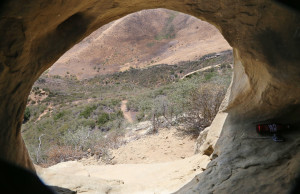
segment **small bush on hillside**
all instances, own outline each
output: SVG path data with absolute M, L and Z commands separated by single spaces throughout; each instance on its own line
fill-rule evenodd
M 120 129 L 125 128 L 124 125 L 125 127 L 124 123 L 124 119 L 119 117 L 120 118 L 113 119 L 115 120 L 110 120 L 110 121 L 106 123 L 106 126 L 110 129 Z
M 59 149 L 56 151 L 51 149 L 48 155 L 49 155 L 49 161 L 62 162 L 60 161 L 79 159 L 83 157 L 87 156 L 88 153 L 94 155 L 95 155 L 99 158 L 101 158 L 104 162 L 109 163 L 110 161 L 110 156 L 109 149 L 113 148 L 117 148 L 121 144 L 120 137 L 124 136 L 124 131 L 119 129 L 113 130 L 106 135 L 106 137 L 103 137 L 101 131 L 97 130 L 90 131 L 88 128 L 82 128 L 74 132 L 69 131 L 64 135 L 64 139 L 63 146 L 59 146 Z
M 91 134 L 91 132 L 89 128 L 87 128 L 81 127 L 81 128 L 75 131 L 70 130 L 70 129 L 65 133 L 63 137 L 63 141 L 64 145 L 66 145 L 70 146 L 76 150 L 74 151 L 86 151 L 90 146 L 91 148 L 92 141 L 91 141 L 94 137 L 95 139 L 95 133 L 92 137 Z
M 191 91 L 189 97 L 187 105 L 186 103 L 187 110 L 184 115 L 180 118 L 180 122 L 186 126 L 186 131 L 192 132 L 196 135 L 211 124 L 217 113 L 224 97 L 226 92 L 226 87 L 215 84 L 204 84 L 196 90 Z
M 208 72 L 204 74 L 206 82 L 207 81 L 209 81 L 214 75 L 215 77 L 215 73 L 213 72 Z
M 60 119 L 65 116 L 66 112 L 64 111 L 62 111 L 54 115 L 53 119 L 56 121 Z
M 142 121 L 144 119 L 145 115 L 145 113 L 143 112 L 138 112 L 138 114 L 136 116 L 137 121 Z
M 104 125 L 106 123 L 110 120 L 110 117 L 108 113 L 102 113 L 98 116 L 97 123 L 99 125 Z
M 83 119 L 82 125 L 85 127 L 89 127 L 90 129 L 94 129 L 96 125 L 96 124 L 95 120 L 91 119 L 85 119 L 84 121 Z
M 30 110 L 27 106 L 24 113 L 24 118 L 23 123 L 25 123 L 30 119 L 31 113 L 30 115 Z
M 93 106 L 87 106 L 80 114 L 80 116 L 86 118 L 86 119 L 89 118 L 91 114 L 97 107 L 96 105 L 91 105 Z
M 111 101 L 111 105 L 115 106 L 120 104 L 120 100 L 118 99 L 112 99 Z
M 120 118 L 122 119 L 123 117 L 123 112 L 120 110 L 119 110 L 114 113 L 110 113 L 109 116 L 109 120 L 114 120 Z
M 83 157 L 84 153 L 83 151 L 79 150 L 75 150 L 70 146 L 64 146 L 52 145 L 47 154 L 47 163 L 44 163 L 45 168 L 46 167 L 62 162 L 71 160 L 80 159 Z

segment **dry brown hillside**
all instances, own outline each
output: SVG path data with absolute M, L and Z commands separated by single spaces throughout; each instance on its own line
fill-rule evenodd
M 177 12 L 164 9 L 156 9 L 152 10 L 145 10 L 131 14 L 118 20 L 112 22 L 97 30 L 63 55 L 50 69 L 50 74 L 57 75 L 74 74 L 80 79 L 92 77 L 98 74 L 105 74 L 127 69 L 130 67 L 143 67 L 160 63 L 173 64 L 180 61 L 193 60 L 209 53 L 231 49 L 229 45 L 219 32 L 215 27 L 192 16 Z

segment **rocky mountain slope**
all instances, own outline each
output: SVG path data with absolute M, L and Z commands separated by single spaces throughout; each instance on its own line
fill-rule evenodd
M 50 75 L 59 75 L 74 74 L 80 79 L 92 77 L 99 74 L 105 74 L 127 69 L 131 67 L 143 67 L 156 64 L 174 64 L 182 61 L 195 60 L 206 54 L 232 49 L 217 29 L 213 26 L 194 17 L 181 13 L 169 10 L 161 9 L 155 9 L 153 10 L 145 10 L 135 13 L 129 15 L 106 25 L 97 30 L 63 55 L 50 69 Z

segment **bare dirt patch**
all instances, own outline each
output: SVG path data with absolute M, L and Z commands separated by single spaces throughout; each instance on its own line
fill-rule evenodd
M 145 135 L 138 139 L 130 142 L 115 150 L 111 150 L 115 165 L 105 165 L 94 158 L 83 159 L 79 161 L 73 161 L 65 162 L 46 168 L 37 167 L 37 173 L 47 184 L 67 188 L 78 193 L 135 193 L 171 193 L 177 190 L 205 169 L 210 160 L 208 156 L 194 155 L 194 146 L 195 140 L 187 136 L 182 136 L 178 134 L 175 128 L 169 129 L 160 129 L 158 134 Z
M 123 100 L 121 103 L 121 110 L 125 119 L 130 123 L 133 123 L 135 121 L 136 113 L 136 112 L 131 111 L 127 109 L 127 102 L 128 102 L 127 100 Z
M 179 134 L 175 128 L 169 129 L 160 129 L 159 133 L 148 135 L 142 136 L 139 140 L 132 141 L 121 147 L 115 150 L 112 150 L 113 162 L 117 164 L 122 164 L 151 163 L 164 162 L 183 159 L 192 156 L 194 153 L 195 138 L 193 140 L 191 136 L 183 136 Z

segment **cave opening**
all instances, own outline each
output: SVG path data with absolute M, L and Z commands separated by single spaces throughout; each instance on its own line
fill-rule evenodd
M 175 169 L 180 168 L 182 161 L 191 162 L 200 151 L 194 148 L 198 140 L 203 144 L 206 139 L 196 140 L 200 132 L 209 127 L 218 111 L 232 78 L 233 58 L 232 49 L 217 29 L 208 23 L 186 14 L 165 9 L 153 9 L 140 11 L 126 16 L 101 27 L 68 51 L 37 79 L 29 95 L 23 123 L 22 132 L 24 140 L 34 164 L 48 168 L 59 168 L 61 162 L 74 161 L 80 161 L 80 164 L 105 166 L 125 164 L 124 169 L 129 168 L 126 164 L 137 164 L 137 168 L 132 170 L 141 170 L 143 165 L 153 166 L 154 171 L 163 163 L 177 161 Z M 193 165 L 188 166 L 195 172 L 190 175 L 182 178 L 181 182 L 189 181 L 193 176 L 203 171 L 213 151 L 211 144 Z M 45 170 L 38 167 L 38 174 L 47 174 Z M 120 174 L 113 179 L 128 180 Z M 181 187 L 178 182 L 176 189 L 168 183 L 173 192 Z M 130 172 L 138 180 L 139 175 Z M 185 172 L 179 172 L 175 177 Z M 105 172 L 101 177 L 106 178 Z

